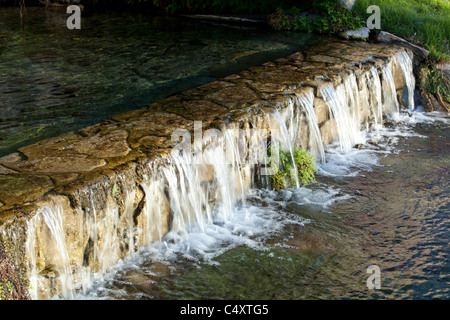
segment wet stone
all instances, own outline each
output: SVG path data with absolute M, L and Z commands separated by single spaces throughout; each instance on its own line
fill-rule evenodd
M 329 112 L 328 107 L 324 101 L 324 100 L 319 98 L 315 98 L 314 101 L 314 110 L 317 121 L 319 125 L 320 125 L 329 119 Z
M 26 202 L 36 200 L 54 186 L 49 176 L 39 175 L 0 175 L 0 201 L 6 205 L 13 205 L 22 204 Z
M 158 147 L 162 145 L 167 139 L 166 137 L 152 136 L 145 136 L 142 138 L 138 140 L 139 144 L 145 147 Z
M 207 100 L 192 100 L 183 102 L 184 107 L 189 110 L 193 117 L 193 120 L 198 121 L 212 121 L 216 117 L 228 109 L 217 104 Z
M 194 122 L 192 120 L 186 119 L 179 115 L 170 113 L 157 112 L 150 114 L 144 115 L 138 119 L 127 122 L 123 124 L 123 128 L 129 132 L 129 142 L 133 147 L 142 138 L 149 135 L 158 136 L 171 136 L 176 129 L 183 129 Z
M 0 158 L 0 164 L 5 164 L 13 162 L 15 162 L 23 160 L 21 156 L 18 152 L 15 152 Z
M 62 173 L 60 174 L 55 174 L 50 176 L 57 185 L 64 185 L 69 183 L 73 181 L 79 177 L 81 175 L 77 173 Z
M 206 95 L 205 99 L 213 101 L 218 103 L 223 106 L 230 108 L 234 108 L 240 106 L 242 106 L 250 102 L 259 98 L 252 90 L 244 86 L 237 86 L 235 87 L 227 87 L 220 90 L 216 92 Z
M 68 146 L 76 141 L 81 141 L 82 137 L 72 132 L 56 137 L 43 140 L 31 145 L 20 148 L 19 151 L 23 153 L 27 158 L 29 160 L 39 159 L 46 157 L 50 155 L 55 156 L 67 156 L 71 154 L 71 150 L 67 150 Z M 76 154 L 78 152 L 74 151 L 72 154 Z M 18 163 L 18 160 L 14 161 Z
M 86 172 L 94 170 L 94 169 L 105 165 L 106 161 L 103 159 L 94 159 L 75 157 L 51 157 L 47 157 L 39 159 L 18 162 L 10 165 L 12 168 L 22 172 L 39 173 L 56 173 L 79 172 Z
M 131 150 L 127 143 L 128 132 L 124 130 L 116 130 L 108 133 L 96 135 L 95 136 L 86 138 L 69 145 L 66 148 L 69 153 L 81 154 L 85 154 L 93 157 L 102 159 L 112 157 L 119 157 L 127 155 Z
M 1 165 L 0 166 L 0 174 L 8 174 L 17 173 L 17 171 L 7 168 Z
M 295 70 L 289 69 L 276 69 L 278 70 L 269 71 L 260 73 L 255 80 L 265 83 L 275 84 L 292 85 L 298 85 L 302 83 L 306 79 L 306 75 L 303 73 Z
M 328 56 L 322 55 L 316 55 L 309 57 L 309 59 L 308 60 L 316 62 L 323 62 L 333 64 L 342 62 L 342 60 L 335 57 Z
M 287 85 L 271 83 L 263 83 L 254 81 L 249 84 L 249 85 L 256 90 L 263 93 L 280 93 L 284 92 L 289 88 Z

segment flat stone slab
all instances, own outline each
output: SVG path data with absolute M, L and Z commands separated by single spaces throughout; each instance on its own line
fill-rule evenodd
M 132 162 L 147 161 L 168 155 L 173 145 L 171 135 L 175 129 L 187 129 L 192 131 L 194 121 L 202 121 L 204 130 L 211 126 L 222 126 L 230 122 L 248 117 L 249 113 L 259 109 L 264 112 L 269 108 L 275 108 L 278 101 L 305 88 L 317 90 L 318 87 L 329 84 L 336 85 L 351 72 L 369 68 L 380 61 L 387 61 L 402 48 L 395 46 L 336 40 L 336 42 L 320 46 L 260 65 L 203 86 L 158 101 L 142 109 L 121 114 L 93 126 L 20 148 L 18 152 L 0 158 L 0 226 L 4 217 L 11 216 L 8 210 L 19 210 L 25 203 L 29 204 L 39 199 L 48 193 L 83 185 L 91 185 L 98 179 L 120 171 L 125 164 Z M 316 111 L 322 121 L 326 121 L 327 111 L 323 108 Z

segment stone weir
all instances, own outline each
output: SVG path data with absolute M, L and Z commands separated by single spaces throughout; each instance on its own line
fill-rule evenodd
M 245 201 L 245 191 L 255 186 L 256 165 L 248 165 L 236 147 L 243 143 L 249 145 L 252 131 L 272 130 L 277 125 L 285 146 L 303 147 L 311 151 L 320 161 L 324 161 L 324 148 L 334 141 L 345 150 L 359 143 L 358 137 L 374 124 L 381 124 L 386 114 L 398 112 L 399 108 L 413 108 L 414 79 L 412 73 L 411 53 L 401 47 L 335 40 L 337 41 L 248 69 L 200 87 L 166 98 L 142 109 L 115 116 L 99 124 L 30 145 L 0 159 L 0 282 L 13 284 L 11 291 L 3 290 L 3 297 L 10 298 L 27 296 L 33 299 L 45 299 L 53 297 L 73 298 L 94 277 L 151 242 L 177 238 L 173 236 L 214 221 L 214 209 L 218 204 L 232 211 L 234 205 Z M 179 145 L 173 134 L 180 131 L 188 141 L 199 136 L 203 148 L 207 140 L 205 133 L 211 129 L 222 132 L 233 128 L 241 129 L 245 137 L 226 146 L 227 134 L 223 134 L 214 147 L 204 153 L 199 161 L 187 161 L 188 154 L 174 156 L 171 151 Z M 226 165 L 219 161 L 221 157 L 231 159 Z

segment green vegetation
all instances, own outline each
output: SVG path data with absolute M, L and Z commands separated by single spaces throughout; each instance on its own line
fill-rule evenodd
M 215 14 L 222 13 L 265 13 L 274 12 L 279 7 L 285 9 L 290 8 L 299 1 L 293 0 L 277 0 L 279 1 L 266 0 L 201 0 L 133 0 L 136 2 L 145 2 L 152 1 L 154 5 L 165 10 L 167 13 L 191 12 L 198 13 L 211 13 Z
M 278 150 L 279 168 L 275 174 L 271 176 L 270 183 L 271 181 L 271 187 L 275 190 L 279 190 L 284 189 L 290 186 L 296 186 L 296 177 L 300 184 L 306 184 L 315 181 L 315 174 L 317 169 L 314 158 L 308 152 L 303 149 L 294 149 L 292 156 L 289 150 L 280 149 Z M 274 148 L 270 147 L 268 151 L 268 155 L 271 159 Z
M 4 283 L 0 282 L 0 300 L 6 300 L 8 297 L 13 295 L 14 286 L 12 282 L 8 281 L 5 282 L 7 283 Z M 6 288 L 6 292 L 5 290 Z
M 286 30 L 321 33 L 328 33 L 335 34 L 343 31 L 359 29 L 364 26 L 364 22 L 359 18 L 352 15 L 352 13 L 341 5 L 338 0 L 315 0 L 310 9 L 313 14 L 302 13 L 303 9 L 293 7 L 288 10 L 284 10 L 279 7 L 276 12 L 269 17 L 269 22 L 276 30 Z
M 367 19 L 370 14 L 366 13 L 367 7 L 371 5 L 376 5 L 380 7 L 381 15 L 381 29 L 390 32 L 411 42 L 426 47 L 430 52 L 430 58 L 432 61 L 450 60 L 449 42 L 450 28 L 450 2 L 447 0 L 357 0 L 352 10 L 355 13 L 363 20 Z
M 427 91 L 438 97 L 439 97 L 448 103 L 450 103 L 450 85 L 446 78 L 438 71 L 435 67 L 431 66 L 428 71 L 428 76 L 426 80 L 425 87 Z

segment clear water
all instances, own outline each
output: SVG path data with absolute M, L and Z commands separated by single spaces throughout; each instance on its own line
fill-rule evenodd
M 449 119 L 441 115 L 414 112 L 412 116 L 398 115 L 392 120 L 396 126 L 390 129 L 379 127 L 364 138 L 365 147 L 357 149 L 337 143 L 326 150 L 327 163 L 321 164 L 317 183 L 281 192 L 255 190 L 247 196 L 246 206 L 217 212 L 212 223 L 191 228 L 188 233 L 169 236 L 148 246 L 113 266 L 111 270 L 85 287 L 85 291 L 65 298 L 96 299 L 338 299 L 351 298 L 450 299 L 448 193 Z M 140 107 L 175 92 L 190 88 L 317 43 L 320 39 L 303 35 L 270 32 L 253 29 L 233 29 L 188 20 L 156 17 L 145 15 L 109 13 L 83 16 L 83 30 L 74 32 L 65 29 L 65 13 L 28 8 L 28 19 L 21 25 L 17 10 L 0 9 L 0 155 L 37 140 L 98 122 L 117 113 Z M 374 291 L 366 288 L 367 267 L 374 264 L 381 268 L 381 289 Z
M 67 15 L 64 10 L 47 10 L 40 8 L 29 8 L 22 22 L 17 8 L 0 8 L 0 156 L 8 154 L 20 147 L 64 132 L 73 131 L 99 122 L 121 112 L 144 107 L 152 102 L 178 92 L 207 83 L 213 80 L 303 49 L 319 43 L 324 39 L 306 34 L 278 32 L 253 27 L 237 28 L 180 18 L 153 16 L 142 13 L 82 13 L 82 30 L 68 30 L 66 26 Z
M 193 231 L 175 242 L 165 241 L 152 244 L 116 266 L 102 278 L 93 282 L 92 288 L 76 297 L 82 299 L 373 299 L 450 299 L 450 236 L 448 172 L 449 165 L 450 119 L 447 115 L 414 112 L 412 116 L 398 115 L 392 120 L 397 126 L 390 128 L 381 128 L 368 134 L 366 146 L 342 153 L 338 144 L 326 151 L 327 163 L 321 166 L 317 183 L 281 192 L 256 190 L 247 198 L 248 206 L 235 209 L 226 226 L 218 222 L 199 232 Z M 378 265 L 381 271 L 381 290 L 369 290 L 366 285 L 367 269 L 371 265 Z

